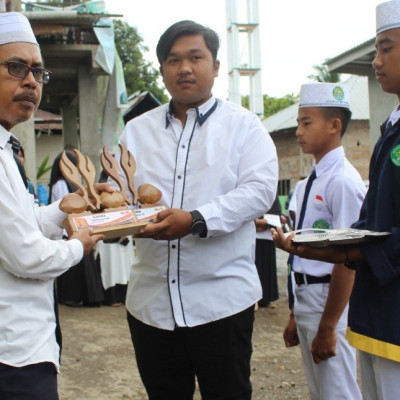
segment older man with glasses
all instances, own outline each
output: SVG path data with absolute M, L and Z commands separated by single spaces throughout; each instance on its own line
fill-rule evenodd
M 17 139 L 9 132 L 14 126 L 29 119 L 40 103 L 43 85 L 49 82 L 51 72 L 44 69 L 40 50 L 28 20 L 21 13 L 0 13 L 0 89 L 0 229 L 2 237 L 0 243 L 0 399 L 15 400 L 57 400 L 57 374 L 59 363 L 60 340 L 56 340 L 56 320 L 54 294 L 54 279 L 76 263 L 93 248 L 102 235 L 93 235 L 87 230 L 79 231 L 67 240 L 51 240 L 62 232 L 62 224 L 65 214 L 59 210 L 57 202 L 47 207 L 35 208 L 33 198 L 27 191 L 13 156 L 12 146 L 18 145 Z

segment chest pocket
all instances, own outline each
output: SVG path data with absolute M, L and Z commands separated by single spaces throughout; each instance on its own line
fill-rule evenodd
M 332 216 L 327 203 L 322 194 L 316 194 L 312 200 L 313 207 L 313 211 L 311 220 L 312 228 L 328 229 L 332 228 Z

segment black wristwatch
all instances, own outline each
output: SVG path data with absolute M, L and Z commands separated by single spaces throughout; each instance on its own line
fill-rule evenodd
M 199 211 L 195 210 L 190 212 L 192 216 L 193 220 L 191 226 L 191 233 L 200 237 L 201 238 L 205 238 L 207 235 L 207 226 L 205 221 L 203 217 Z

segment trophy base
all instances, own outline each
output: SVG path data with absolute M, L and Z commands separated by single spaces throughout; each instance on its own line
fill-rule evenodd
M 75 214 L 69 214 L 64 221 L 63 225 L 69 236 L 82 229 L 91 228 L 95 234 L 104 234 L 106 240 L 113 239 L 123 236 L 136 236 L 142 228 L 153 221 L 157 213 L 168 208 L 164 205 L 150 206 L 142 208 L 136 209 L 131 209 L 125 206 L 116 208 L 105 209 L 98 213 L 86 212 Z

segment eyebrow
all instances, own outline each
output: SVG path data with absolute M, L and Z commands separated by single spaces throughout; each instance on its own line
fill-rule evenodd
M 21 58 L 17 56 L 12 56 L 14 57 L 10 57 L 6 62 L 18 62 L 27 65 L 27 63 L 26 59 Z M 35 68 L 44 68 L 43 62 L 39 61 L 40 62 L 33 62 L 31 66 Z
M 185 53 L 193 54 L 196 53 L 204 53 L 204 50 L 200 48 L 193 48 L 195 49 L 191 49 Z M 168 52 L 168 57 L 180 55 L 176 52 L 170 52 L 169 54 Z
M 381 45 L 387 43 L 393 43 L 394 41 L 388 37 L 385 37 L 383 38 L 376 43 L 375 44 L 375 48 L 376 48 Z
M 296 119 L 297 123 L 306 121 L 307 120 L 311 120 L 311 117 L 309 116 L 305 116 L 299 119 L 299 118 Z

